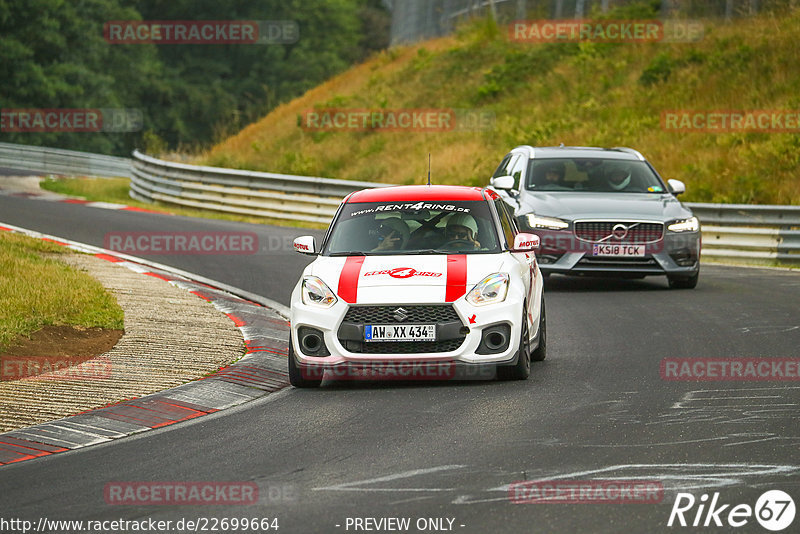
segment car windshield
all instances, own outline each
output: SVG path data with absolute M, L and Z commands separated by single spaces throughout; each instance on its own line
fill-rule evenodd
M 647 193 L 664 194 L 667 190 L 664 184 L 646 162 L 614 159 L 590 158 L 538 158 L 530 160 L 526 180 L 526 189 L 533 191 L 544 191 L 626 193 Z
M 484 201 L 437 201 L 433 202 L 394 202 L 348 203 L 343 207 L 330 232 L 323 254 L 335 256 L 341 255 L 441 254 L 456 253 L 493 253 L 499 251 L 497 232 L 488 203 Z

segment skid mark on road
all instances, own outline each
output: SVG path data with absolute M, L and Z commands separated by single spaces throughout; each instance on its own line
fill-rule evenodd
M 375 478 L 368 479 L 317 488 L 313 489 L 319 491 L 349 491 L 372 492 L 424 492 L 452 491 L 456 488 L 418 488 L 396 487 L 363 487 L 370 485 L 407 479 L 444 471 L 449 471 L 461 469 L 466 465 L 444 465 L 439 467 L 411 470 Z
M 663 485 L 665 492 L 673 492 L 693 490 L 707 491 L 711 488 L 738 486 L 759 487 L 771 483 L 782 483 L 800 474 L 800 466 L 788 465 L 736 463 L 677 463 L 673 464 L 620 464 L 597 468 L 558 473 L 542 473 L 528 479 L 541 481 L 614 480 L 643 481 L 660 481 Z M 471 504 L 509 501 L 509 490 L 513 481 L 499 486 L 490 487 L 476 494 L 459 494 L 451 504 Z
M 674 402 L 668 411 L 660 415 L 657 420 L 644 423 L 650 425 L 663 425 L 678 424 L 683 425 L 702 422 L 727 423 L 750 423 L 781 419 L 792 416 L 800 405 L 800 387 L 796 386 L 772 387 L 721 389 L 702 389 L 685 392 L 678 401 Z

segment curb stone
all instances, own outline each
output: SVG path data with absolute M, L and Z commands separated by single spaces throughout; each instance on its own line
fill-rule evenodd
M 200 282 L 189 278 L 189 274 L 176 274 L 137 262 L 130 256 L 123 258 L 113 252 L 16 227 L 0 224 L 0 230 L 19 232 L 53 241 L 64 246 L 116 263 L 143 275 L 154 276 L 203 298 L 228 316 L 242 332 L 247 351 L 241 359 L 212 375 L 167 390 L 67 417 L 58 420 L 0 434 L 0 466 L 102 443 L 213 413 L 268 395 L 288 385 L 287 361 L 289 325 L 285 318 L 272 309 L 213 287 L 213 281 Z

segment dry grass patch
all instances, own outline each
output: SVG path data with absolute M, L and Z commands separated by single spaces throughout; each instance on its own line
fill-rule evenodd
M 42 254 L 61 254 L 65 252 L 62 246 L 10 232 L 0 232 L 0 351 L 19 336 L 27 336 L 46 325 L 70 325 L 122 330 L 124 321 L 124 315 L 115 298 L 105 290 L 100 283 L 86 274 L 51 258 L 44 258 Z

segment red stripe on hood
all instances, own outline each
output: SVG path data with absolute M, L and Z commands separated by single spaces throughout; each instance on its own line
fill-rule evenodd
M 467 260 L 466 255 L 462 254 L 456 255 L 447 255 L 447 274 L 445 302 L 452 302 L 463 296 L 466 292 L 467 270 Z
M 340 274 L 337 293 L 344 301 L 352 304 L 356 302 L 357 298 L 358 280 L 365 256 L 348 256 Z

